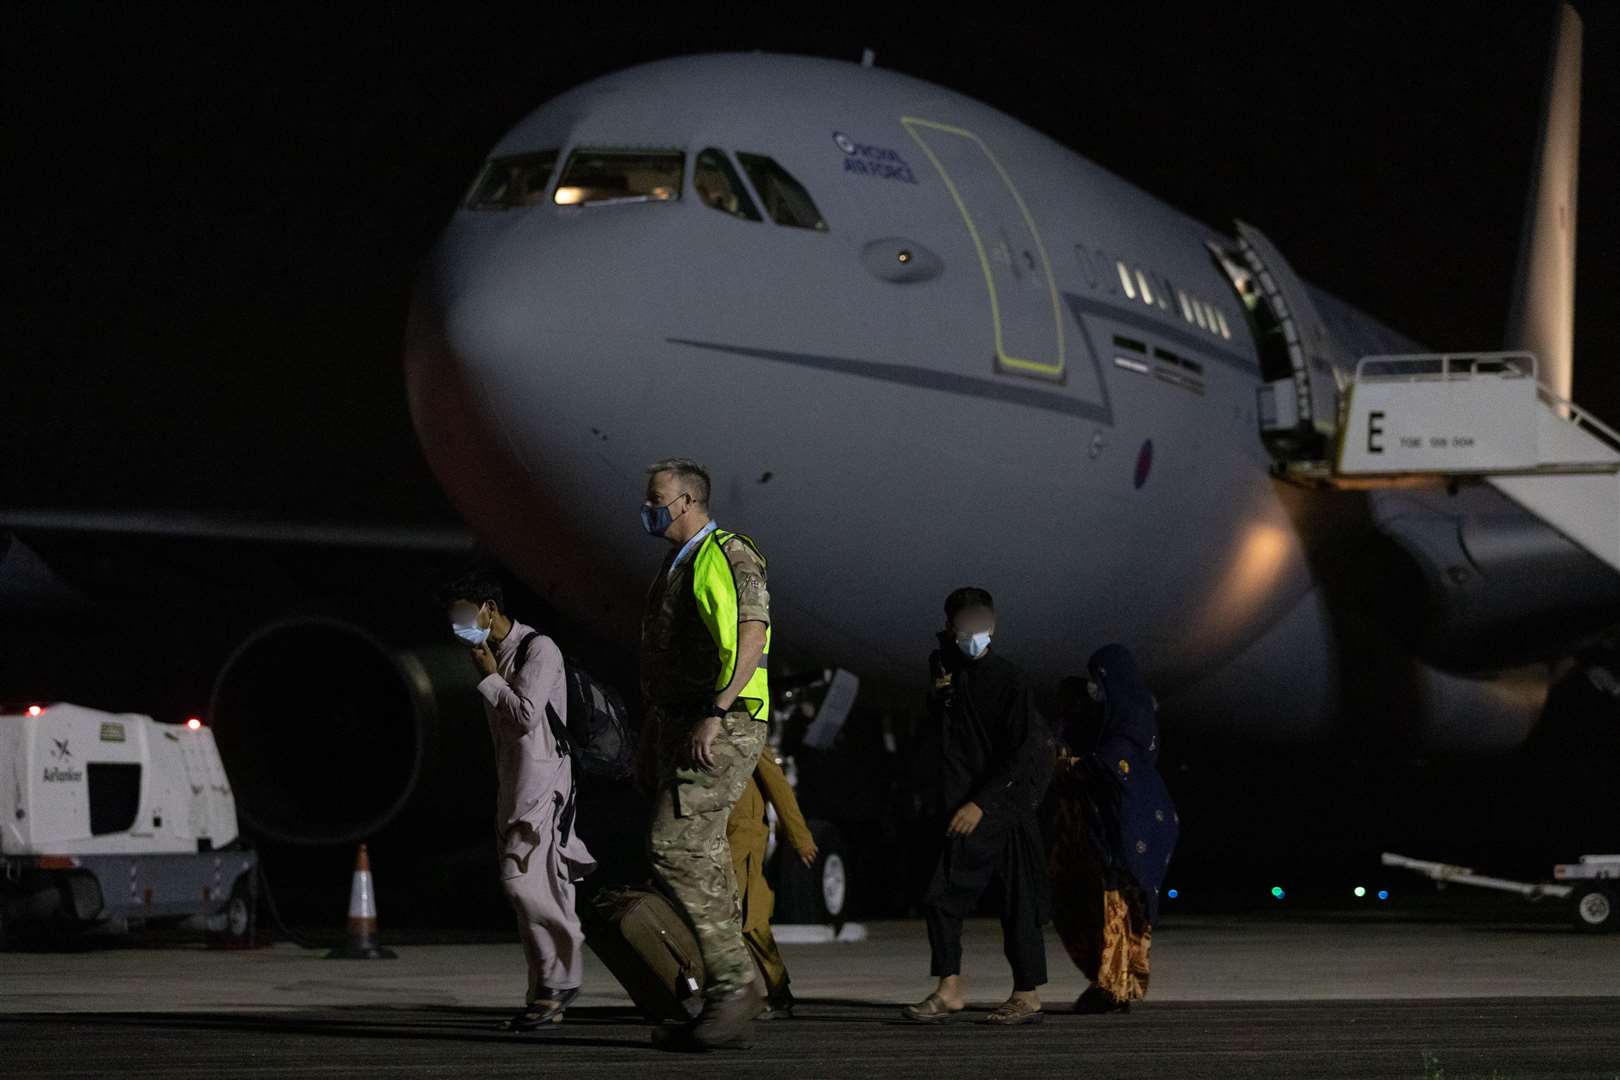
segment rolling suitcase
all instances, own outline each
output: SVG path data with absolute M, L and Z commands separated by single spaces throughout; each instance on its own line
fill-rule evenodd
M 649 1019 L 685 1022 L 701 1012 L 704 973 L 701 956 L 692 930 L 666 897 L 651 888 L 616 888 L 603 890 L 591 901 L 585 932 L 586 943 L 622 985 L 636 1005 Z

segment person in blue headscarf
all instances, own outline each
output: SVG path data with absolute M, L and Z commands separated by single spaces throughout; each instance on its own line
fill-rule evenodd
M 1156 766 L 1159 748 L 1155 700 L 1143 681 L 1131 652 L 1121 644 L 1109 644 L 1091 655 L 1087 688 L 1100 716 L 1100 724 L 1077 723 L 1066 726 L 1052 788 L 1055 802 L 1054 840 L 1047 864 L 1052 885 L 1053 923 L 1072 960 L 1092 983 L 1074 1004 L 1077 1013 L 1127 1012 L 1131 1002 L 1144 998 L 1149 985 L 1151 930 L 1157 918 L 1159 893 L 1176 841 L 1180 820 Z

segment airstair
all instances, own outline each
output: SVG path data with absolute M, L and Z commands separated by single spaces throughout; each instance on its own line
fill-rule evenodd
M 1484 352 L 1464 354 L 1414 354 L 1361 357 L 1341 394 L 1331 460 L 1280 461 L 1279 475 L 1306 484 L 1346 488 L 1372 488 L 1455 482 L 1471 477 L 1489 482 L 1583 548 L 1620 571 L 1620 434 L 1539 382 L 1536 356 L 1524 352 Z M 1287 396 L 1277 393 L 1271 410 L 1287 410 Z

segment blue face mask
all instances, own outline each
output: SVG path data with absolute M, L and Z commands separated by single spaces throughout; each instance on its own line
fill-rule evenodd
M 482 628 L 475 625 L 453 625 L 452 629 L 456 636 L 468 645 L 476 647 L 484 644 L 488 638 L 491 632 L 489 628 Z
M 648 534 L 657 537 L 663 537 L 673 523 L 674 517 L 670 508 L 674 502 L 687 494 L 683 492 L 668 504 L 660 506 L 644 504 L 640 510 L 643 527 Z
M 478 616 L 476 613 L 472 621 L 463 623 L 452 621 L 451 628 L 456 637 L 470 646 L 476 647 L 484 644 L 489 637 L 491 632 L 489 628 L 483 628 L 478 625 Z
M 977 659 L 986 653 L 990 645 L 991 633 L 986 630 L 971 634 L 956 634 L 956 643 L 959 650 L 970 659 Z

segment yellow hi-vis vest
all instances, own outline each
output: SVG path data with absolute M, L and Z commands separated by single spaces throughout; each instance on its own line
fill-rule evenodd
M 738 617 L 735 581 L 730 563 L 723 549 L 733 537 L 749 545 L 764 566 L 766 559 L 750 538 L 741 534 L 716 529 L 699 546 L 692 559 L 692 584 L 699 613 L 718 648 L 720 664 L 715 690 L 722 690 L 730 684 L 735 672 L 738 644 Z M 767 720 L 770 703 L 767 669 L 771 638 L 771 626 L 767 623 L 764 652 L 758 666 L 743 688 L 737 700 L 756 720 Z

